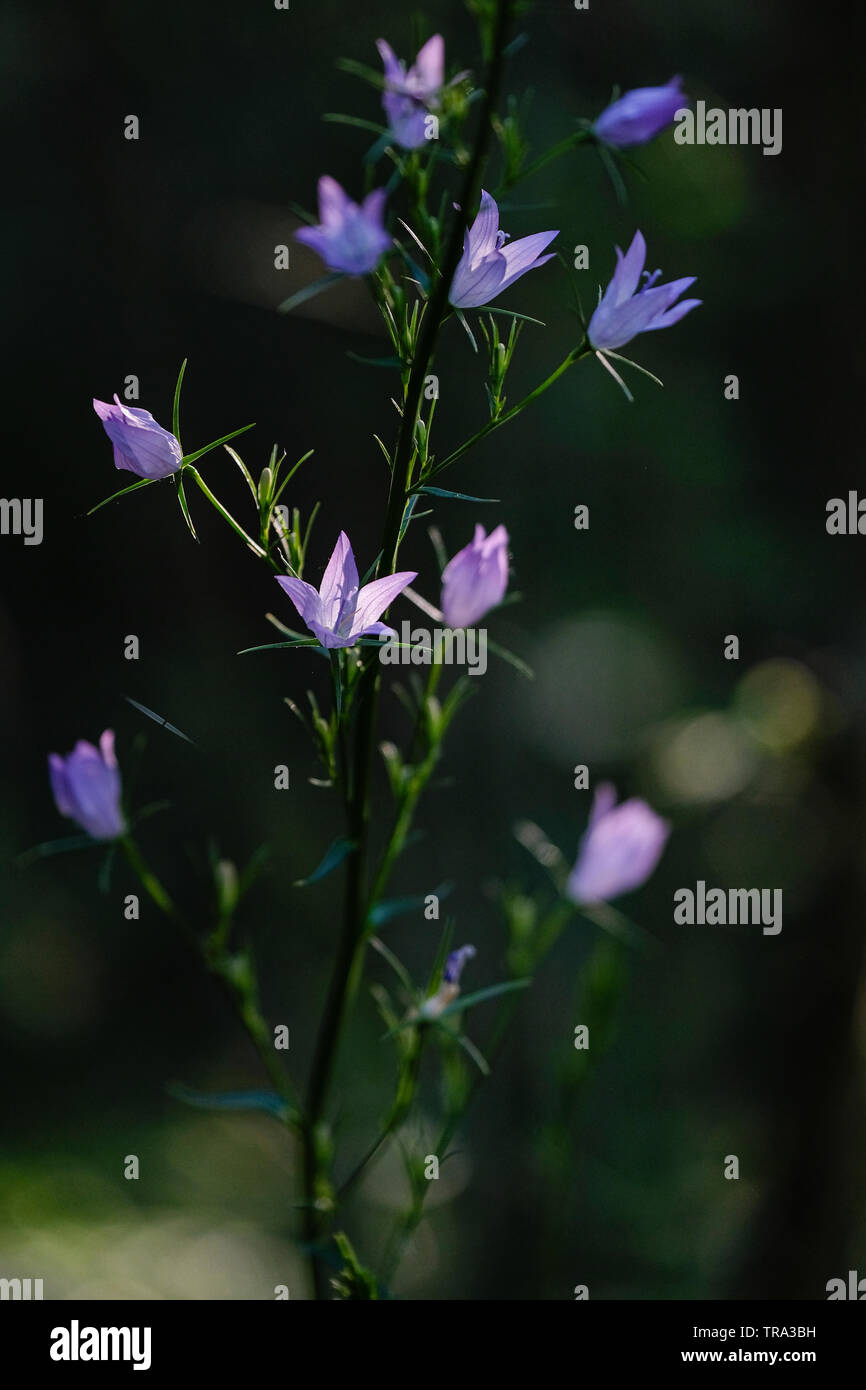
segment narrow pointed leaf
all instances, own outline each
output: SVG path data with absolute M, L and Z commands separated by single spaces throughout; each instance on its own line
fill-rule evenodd
M 296 307 L 329 288 L 346 277 L 342 272 L 333 272 L 304 287 L 278 305 L 277 313 L 287 313 Z
M 90 516 L 111 502 L 131 492 L 139 489 L 159 480 L 155 479 L 142 479 L 118 491 L 102 501 L 87 512 L 86 515 Z
M 355 841 L 341 837 L 334 841 L 317 867 L 307 878 L 295 881 L 294 887 L 307 886 L 321 880 L 329 874 L 357 847 Z
M 285 1119 L 292 1113 L 286 1101 L 275 1092 L 257 1091 L 218 1092 L 206 1093 L 197 1091 L 180 1084 L 174 1084 L 167 1087 L 168 1092 L 173 1098 L 191 1106 L 204 1109 L 239 1111 L 259 1110 L 270 1114 L 280 1119 Z
M 125 700 L 135 708 L 162 727 L 195 747 L 194 741 L 163 717 L 129 696 L 124 696 Z
M 416 489 L 416 493 L 424 493 L 443 498 L 468 501 L 475 503 L 498 503 L 500 499 L 478 497 L 433 486 L 422 485 Z
M 437 1020 L 455 1013 L 461 1012 L 478 1004 L 512 991 L 527 988 L 532 982 L 530 978 L 523 978 L 518 980 L 502 982 L 465 996 L 460 996 L 437 1015 Z
M 483 310 L 488 313 L 501 315 L 542 326 L 546 326 L 546 323 L 533 317 L 495 306 L 486 305 Z
M 231 456 L 238 466 L 246 480 L 251 492 L 256 505 L 258 505 L 258 494 L 255 482 L 248 468 L 235 450 L 226 445 L 225 448 L 227 453 Z
M 399 358 L 395 356 L 380 358 L 372 358 L 363 356 L 352 351 L 347 351 L 346 356 L 359 363 L 376 367 L 400 369 L 403 364 Z
M 513 653 L 495 643 L 488 638 L 487 645 L 490 651 L 517 670 L 529 680 L 534 680 L 535 676 L 533 670 L 529 666 Z
M 184 519 L 194 540 L 198 541 L 197 533 L 193 524 L 185 494 L 182 476 L 182 472 L 178 476 L 178 498 Z
M 188 359 L 184 358 L 180 367 L 178 375 L 173 399 L 172 418 L 172 432 L 180 444 L 179 419 L 179 407 L 182 383 L 187 365 Z
M 182 464 L 186 466 L 192 464 L 206 454 L 249 430 L 255 426 L 255 421 L 248 425 L 232 431 L 200 449 L 183 457 Z

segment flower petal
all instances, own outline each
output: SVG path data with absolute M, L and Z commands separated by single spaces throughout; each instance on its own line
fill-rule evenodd
M 339 183 L 330 176 L 322 175 L 317 184 L 320 221 L 325 228 L 339 225 L 345 216 L 351 201 Z
M 409 71 L 408 78 L 416 95 L 429 98 L 435 95 L 443 85 L 444 75 L 444 40 L 441 34 L 434 34 L 418 52 L 414 66 Z
M 507 264 L 501 251 L 495 251 L 487 256 L 482 262 L 473 269 L 465 252 L 457 268 L 449 294 L 449 302 L 456 308 L 471 308 L 483 305 L 496 296 L 501 287 Z
M 417 572 L 400 572 L 374 581 L 364 586 L 359 592 L 351 625 L 351 633 L 356 637 L 379 619 L 382 614 L 405 587 L 417 577 Z
M 478 261 L 497 250 L 497 236 L 499 228 L 499 213 L 497 203 L 486 191 L 482 190 L 479 211 L 473 224 L 468 233 L 468 248 L 471 265 L 475 266 Z
M 324 573 L 319 592 L 321 603 L 321 621 L 334 630 L 338 627 L 342 616 L 348 607 L 353 607 L 359 586 L 359 575 L 350 542 L 345 532 L 341 532 Z
M 321 622 L 321 602 L 319 594 L 313 586 L 296 577 L 279 575 L 276 578 L 281 587 L 293 603 L 299 615 L 307 626 L 312 629 L 311 622 Z

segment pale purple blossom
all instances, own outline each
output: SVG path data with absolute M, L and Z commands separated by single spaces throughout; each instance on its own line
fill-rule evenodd
M 319 591 L 301 579 L 289 576 L 277 576 L 277 580 L 291 600 L 306 626 L 327 649 L 352 647 L 361 636 L 396 636 L 394 630 L 377 620 L 404 588 L 417 576 L 416 572 L 401 572 L 387 576 L 360 587 L 358 571 L 349 540 L 342 531 L 324 573 Z
M 496 202 L 486 191 L 482 191 L 479 212 L 473 224 L 464 234 L 464 249 L 449 291 L 449 302 L 457 309 L 474 308 L 487 304 L 527 272 L 539 267 L 552 258 L 554 253 L 540 255 L 559 233 L 555 231 L 539 232 L 508 243 L 507 234 L 499 229 L 499 211 Z
M 384 64 L 385 86 L 382 102 L 389 124 L 389 131 L 398 145 L 405 149 L 414 149 L 424 144 L 427 138 L 426 125 L 429 109 L 438 107 L 438 100 L 444 79 L 444 39 L 438 34 L 431 37 L 420 50 L 413 65 L 407 70 L 384 39 L 377 40 L 377 48 Z
M 456 1000 L 460 992 L 460 978 L 465 964 L 477 954 L 473 945 L 465 945 L 449 954 L 446 960 L 440 985 L 437 991 L 422 1004 L 419 1010 L 419 1017 L 427 1020 L 436 1018 L 452 1003 Z
M 592 347 L 597 350 L 613 350 L 622 346 L 640 333 L 670 327 L 703 301 L 693 298 L 675 302 L 684 291 L 695 282 L 696 277 L 685 277 L 661 285 L 655 284 L 662 272 L 658 269 L 651 274 L 644 272 L 647 245 L 641 232 L 637 231 L 626 254 L 616 247 L 617 264 L 612 278 L 590 320 L 587 336 Z M 647 275 L 646 284 L 638 290 L 642 273 Z
M 162 479 L 178 471 L 182 463 L 181 447 L 175 435 L 161 427 L 147 410 L 125 406 L 115 393 L 113 404 L 94 399 L 93 407 L 114 447 L 114 463 L 117 468 L 130 471 L 142 478 L 153 480 Z
M 443 570 L 441 604 L 443 615 L 451 628 L 461 628 L 474 625 L 492 608 L 501 603 L 506 591 L 508 579 L 507 549 L 509 537 L 503 524 L 498 526 L 487 536 L 482 525 L 476 524 L 473 540 L 453 556 Z
M 605 902 L 638 888 L 651 876 L 662 854 L 670 832 L 670 823 L 661 817 L 641 798 L 631 798 L 616 806 L 616 790 L 611 783 L 602 783 L 596 790 L 588 826 L 582 839 L 576 864 L 568 880 L 566 891 L 568 897 L 578 905 Z
M 681 77 L 677 76 L 662 86 L 636 88 L 627 92 L 608 106 L 597 119 L 592 127 L 593 133 L 608 145 L 623 149 L 646 143 L 674 121 L 677 112 L 688 107 L 689 98 L 681 89 Z
M 385 188 L 372 191 L 359 206 L 351 200 L 336 180 L 325 174 L 318 181 L 318 195 L 320 224 L 295 231 L 295 239 L 311 247 L 331 270 L 351 275 L 362 275 L 374 270 L 393 241 L 384 226 L 384 209 L 387 195 Z
M 121 779 L 114 751 L 114 733 L 107 729 L 101 736 L 98 748 L 82 739 L 65 758 L 53 753 L 49 755 L 49 775 L 55 803 L 60 814 L 75 820 L 95 840 L 113 840 L 127 832 L 120 804 Z
M 451 985 L 459 983 L 463 968 L 468 960 L 474 958 L 476 951 L 475 947 L 471 945 L 466 945 L 448 954 L 443 971 L 443 981 Z

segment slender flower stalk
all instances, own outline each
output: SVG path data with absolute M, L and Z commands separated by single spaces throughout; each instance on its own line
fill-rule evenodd
M 378 699 L 379 664 L 368 659 L 364 664 L 356 718 L 352 798 L 347 832 L 354 847 L 347 857 L 343 926 L 322 1026 L 315 1050 L 307 1098 L 307 1120 L 304 1148 L 305 1198 L 304 1240 L 315 1251 L 321 1225 L 321 1212 L 317 1205 L 318 1165 L 316 1134 L 327 1098 L 336 1053 L 351 1004 L 357 992 L 365 942 L 367 876 L 366 867 L 369 814 L 369 783 Z M 498 0 L 490 49 L 491 55 L 475 143 L 464 176 L 460 207 L 447 240 L 437 280 L 428 299 L 405 394 L 387 504 L 379 569 L 387 575 L 395 572 L 401 527 L 410 489 L 413 446 L 426 375 L 447 306 L 447 296 L 461 252 L 467 208 L 472 205 L 491 131 L 491 122 L 499 97 L 507 35 L 513 0 Z M 321 1267 L 313 1252 L 311 1264 L 317 1297 L 324 1291 Z

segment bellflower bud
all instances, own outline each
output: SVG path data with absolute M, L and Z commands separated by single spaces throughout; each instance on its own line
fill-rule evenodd
M 620 149 L 625 149 L 648 142 L 674 121 L 677 112 L 688 107 L 689 99 L 681 88 L 681 77 L 674 77 L 666 85 L 633 89 L 609 105 L 596 120 L 592 128 L 593 133 L 607 144 Z
M 181 447 L 176 437 L 157 423 L 148 411 L 123 405 L 115 393 L 114 404 L 93 399 L 93 406 L 114 446 L 114 461 L 116 468 L 130 471 L 142 478 L 152 480 L 162 479 L 178 471 L 182 462 Z
M 78 742 L 72 752 L 65 757 L 55 754 L 49 755 L 49 768 L 52 791 L 57 808 L 61 814 L 74 820 L 95 840 L 112 840 L 124 834 L 127 827 L 120 807 L 121 779 L 114 751 L 114 733 L 107 729 L 101 736 L 98 748 L 83 740 Z
M 499 604 L 505 595 L 508 579 L 508 562 L 507 555 L 508 535 L 504 526 L 500 525 L 487 536 L 482 525 L 476 524 L 474 539 L 454 556 L 443 569 L 441 604 L 442 612 L 449 627 L 460 628 L 474 625 L 492 608 Z
M 566 895 L 578 905 L 605 902 L 638 888 L 651 876 L 662 854 L 670 832 L 670 823 L 658 816 L 646 802 L 638 798 L 632 798 L 616 806 L 616 790 L 609 782 L 597 787 L 587 830 L 582 839 L 577 862 L 568 880 Z

